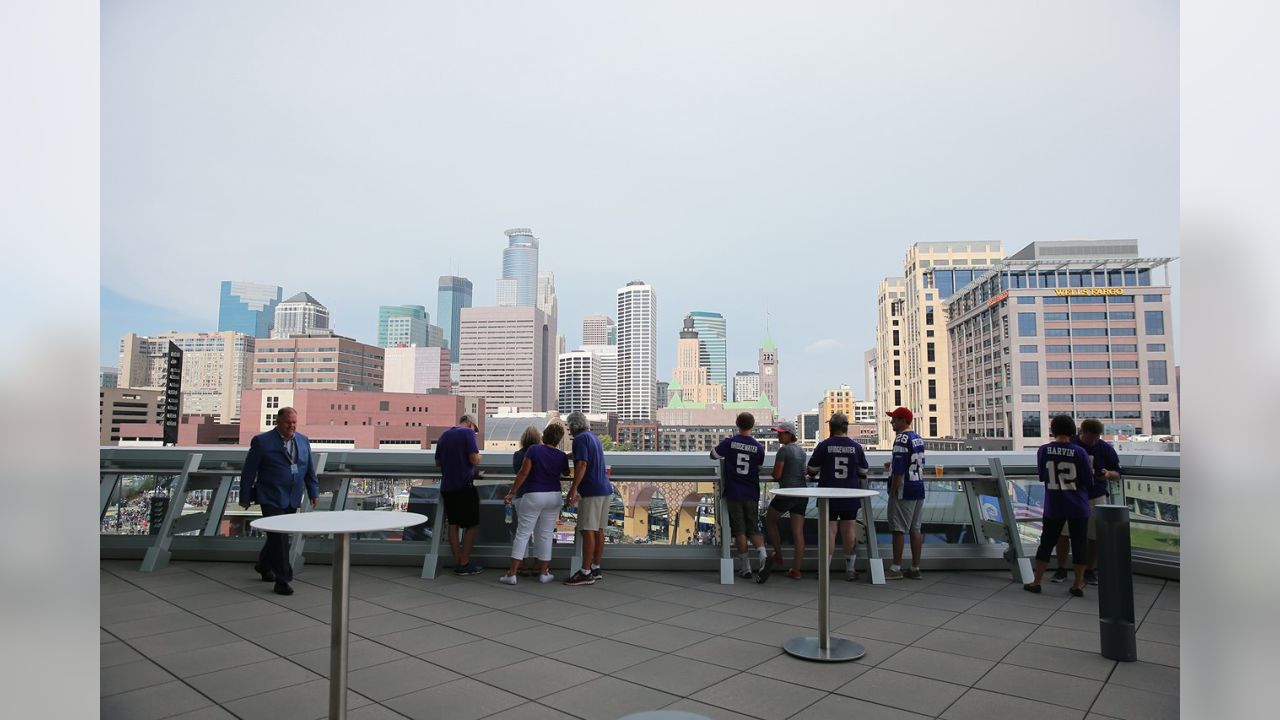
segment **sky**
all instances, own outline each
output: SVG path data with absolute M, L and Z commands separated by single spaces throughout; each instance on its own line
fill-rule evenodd
M 877 282 L 901 274 L 905 252 L 913 242 L 995 240 L 1010 254 L 1037 240 L 1137 238 L 1144 256 L 1178 256 L 1178 16 L 1175 2 L 1061 3 L 599 2 L 490 3 L 186 2 L 103 0 L 102 13 L 101 363 L 115 366 L 123 332 L 216 331 L 220 280 L 282 284 L 286 296 L 305 290 L 329 307 L 336 332 L 374 343 L 378 304 L 422 304 L 435 316 L 437 276 L 457 273 L 475 282 L 475 305 L 493 305 L 507 227 L 531 227 L 541 242 L 540 269 L 556 272 L 560 330 L 576 348 L 585 314 L 616 314 L 616 290 L 632 279 L 650 283 L 658 296 L 659 380 L 670 379 L 681 320 L 689 310 L 720 311 L 728 321 L 729 372 L 756 369 L 756 350 L 767 326 L 779 349 L 781 409 L 787 416 L 816 406 L 824 390 L 846 383 L 863 399 L 863 352 L 874 344 Z M 1179 264 L 1170 267 L 1175 328 L 1180 318 Z

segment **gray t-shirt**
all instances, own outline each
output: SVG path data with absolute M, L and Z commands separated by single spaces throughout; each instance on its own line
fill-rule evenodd
M 783 473 L 779 481 L 779 486 L 783 488 L 797 488 L 806 486 L 805 470 L 806 460 L 806 454 L 798 443 L 793 442 L 779 447 L 775 457 L 775 464 L 779 462 L 783 463 Z

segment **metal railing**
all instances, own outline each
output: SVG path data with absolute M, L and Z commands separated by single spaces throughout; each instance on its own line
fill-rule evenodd
M 170 559 L 248 560 L 256 553 L 262 538 L 247 525 L 259 512 L 238 507 L 238 480 L 246 449 L 221 447 L 166 448 L 104 447 L 100 449 L 101 556 L 142 559 L 143 570 L 162 568 Z M 1020 577 L 1038 540 L 1042 485 L 1037 481 L 1034 452 L 933 452 L 928 455 L 925 519 L 925 568 L 1006 568 Z M 615 493 L 607 536 L 606 558 L 610 567 L 718 571 L 724 576 L 729 554 L 718 495 L 717 464 L 701 453 L 608 453 Z M 322 509 L 409 509 L 429 516 L 426 526 L 354 538 L 352 562 L 368 564 L 423 564 L 423 577 L 433 577 L 439 565 L 442 513 L 438 498 L 439 473 L 429 450 L 316 451 Z M 1176 453 L 1121 453 L 1124 478 L 1113 484 L 1113 500 L 1130 506 L 1134 568 L 1139 572 L 1177 578 L 1179 563 L 1178 496 L 1181 456 Z M 503 522 L 502 497 L 513 478 L 510 452 L 482 452 L 481 531 L 474 556 L 485 563 L 505 563 L 509 556 L 512 527 Z M 876 579 L 889 542 L 885 494 L 864 501 L 863 523 L 872 518 L 857 551 Z M 565 508 L 558 525 L 553 564 L 575 560 L 574 510 Z M 328 561 L 328 538 L 314 537 L 294 542 L 295 568 L 307 560 Z M 871 488 L 884 488 L 886 452 L 869 452 Z M 816 566 L 816 508 L 811 505 L 806 529 L 809 567 Z M 768 505 L 770 483 L 762 483 L 761 506 Z M 789 523 L 779 523 L 784 544 L 789 544 Z

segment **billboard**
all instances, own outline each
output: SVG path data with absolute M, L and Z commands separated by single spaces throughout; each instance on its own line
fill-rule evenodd
M 178 437 L 178 429 L 181 411 L 181 390 L 183 359 L 183 350 L 171 341 L 168 343 L 166 376 L 164 388 L 164 410 L 162 422 L 164 445 L 176 445 Z

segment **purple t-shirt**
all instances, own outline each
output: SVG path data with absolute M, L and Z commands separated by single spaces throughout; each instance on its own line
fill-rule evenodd
M 730 500 L 758 500 L 760 496 L 759 469 L 765 457 L 764 447 L 753 438 L 745 435 L 737 435 L 722 440 L 712 453 L 712 457 L 721 461 L 724 490 L 724 497 Z
M 531 471 L 520 489 L 520 495 L 532 492 L 559 492 L 561 488 L 561 481 L 562 473 L 569 467 L 566 453 L 554 447 L 542 444 L 529 447 L 525 453 L 524 459 L 531 462 Z
M 572 438 L 572 456 L 576 467 L 577 462 L 585 461 L 587 466 L 585 475 L 577 490 L 581 497 L 590 497 L 612 495 L 613 489 L 606 473 L 602 443 L 591 431 L 583 431 Z
M 479 452 L 476 440 L 476 433 L 468 427 L 456 426 L 444 432 L 436 443 L 435 462 L 442 472 L 441 491 L 453 491 L 465 487 L 470 483 L 473 473 L 473 467 L 470 463 L 470 455 Z
M 1043 517 L 1059 519 L 1088 518 L 1091 514 L 1088 498 L 1094 484 L 1094 477 L 1089 456 L 1083 447 L 1074 443 L 1049 442 L 1041 446 L 1037 453 L 1037 463 L 1039 478 L 1045 485 L 1045 500 Z
M 1079 443 L 1090 455 L 1094 477 L 1093 489 L 1089 493 L 1090 499 L 1109 496 L 1110 492 L 1109 482 L 1104 478 L 1103 470 L 1121 472 L 1118 454 L 1110 443 L 1099 438 L 1092 446 Z
M 862 488 L 861 477 L 865 476 L 868 465 L 864 449 L 858 442 L 847 436 L 833 436 L 819 443 L 810 457 L 807 467 L 819 469 L 818 487 L 825 487 L 857 489 Z

